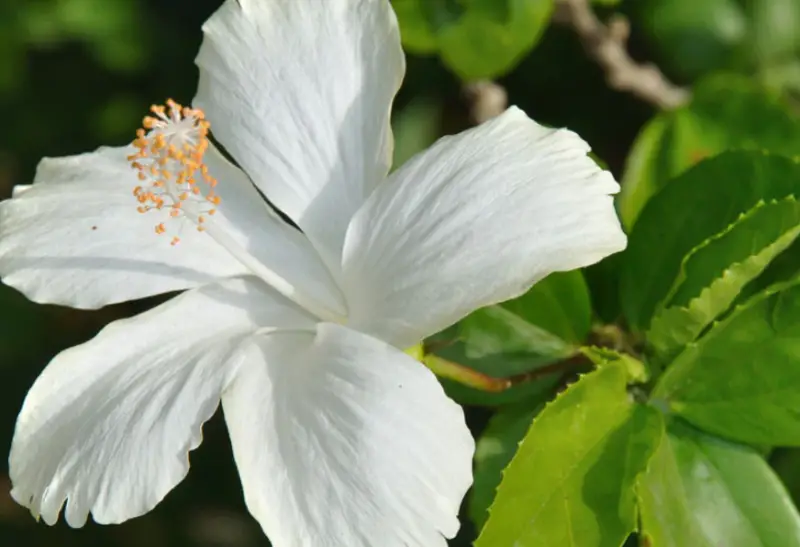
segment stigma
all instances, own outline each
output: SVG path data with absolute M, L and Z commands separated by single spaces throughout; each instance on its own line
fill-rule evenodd
M 208 134 L 210 126 L 202 110 L 183 106 L 170 99 L 163 105 L 151 105 L 151 114 L 143 118 L 143 128 L 138 130 L 132 145 L 138 150 L 127 158 L 137 172 L 140 183 L 132 191 L 138 203 L 137 211 L 144 214 L 153 211 L 163 212 L 158 220 L 189 219 L 195 224 L 198 231 L 204 231 L 208 215 L 214 215 L 221 198 L 214 192 L 218 182 L 210 173 L 204 162 L 204 155 L 209 146 Z M 161 235 L 169 232 L 166 222 L 155 223 L 155 233 Z M 173 246 L 179 244 L 180 238 L 174 235 L 170 241 Z

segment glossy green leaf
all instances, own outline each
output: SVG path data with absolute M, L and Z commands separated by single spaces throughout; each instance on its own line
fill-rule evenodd
M 717 547 L 722 546 L 773 547 L 800 547 L 800 516 L 782 484 L 757 451 L 704 434 L 675 421 L 670 424 L 638 485 L 642 533 L 651 547 Z
M 744 213 L 752 209 L 761 201 L 781 200 L 789 196 L 800 194 L 800 164 L 790 158 L 754 151 L 737 151 L 725 153 L 702 162 L 674 180 L 646 205 L 642 215 L 630 234 L 628 247 L 623 256 L 620 290 L 622 309 L 630 325 L 636 330 L 646 330 L 658 306 L 667 296 L 680 274 L 684 257 L 703 242 L 725 230 Z
M 487 522 L 476 543 L 475 547 L 536 547 L 544 545 L 583 547 L 618 547 L 636 527 L 635 482 L 645 467 L 662 433 L 663 424 L 660 414 L 655 409 L 634 403 L 626 390 L 628 375 L 623 364 L 611 364 L 584 376 L 571 386 L 537 416 L 512 461 L 505 471 Z
M 565 340 L 576 344 L 584 342 L 591 328 L 591 304 L 589 292 L 584 276 L 579 269 L 567 272 L 555 272 L 535 285 L 521 297 L 502 303 L 503 308 Z
M 618 199 L 621 216 L 626 227 L 632 228 L 645 203 L 672 179 L 702 159 L 714 156 L 726 150 L 740 148 L 761 149 L 788 156 L 800 155 L 800 123 L 785 105 L 746 79 L 719 76 L 700 83 L 694 91 L 691 103 L 674 111 L 661 113 L 647 125 L 635 142 L 622 179 L 622 190 Z
M 664 113 L 655 117 L 643 127 L 637 136 L 627 156 L 621 182 L 621 190 L 616 200 L 621 220 L 627 229 L 631 230 L 635 221 L 645 204 L 665 183 L 661 180 L 668 178 L 664 173 L 673 171 L 667 156 L 663 151 L 671 141 L 671 136 L 674 131 L 671 113 Z
M 543 405 L 527 401 L 516 405 L 501 408 L 490 420 L 486 428 L 477 440 L 474 459 L 474 480 L 468 506 L 470 517 L 478 530 L 482 527 L 488 517 L 488 509 L 495 497 L 496 490 L 501 481 L 503 471 L 512 459 L 520 443 L 530 427 L 533 419 Z
M 518 315 L 497 304 L 477 310 L 461 321 L 461 339 L 465 342 L 467 357 L 476 359 L 495 354 L 525 354 L 540 355 L 548 358 L 563 359 L 575 354 L 578 348 L 545 330 L 524 320 Z
M 800 445 L 800 354 L 800 283 L 793 282 L 767 290 L 736 309 L 696 342 L 689 345 L 676 358 L 656 386 L 653 397 L 664 401 L 672 411 L 704 430 L 741 442 L 766 446 Z
M 553 0 L 394 0 L 393 4 L 397 13 L 404 45 L 410 51 L 420 53 L 432 53 L 438 51 L 447 66 L 465 80 L 496 77 L 510 70 L 538 41 L 547 25 L 554 4 Z
M 719 315 L 730 307 L 746 284 L 758 276 L 774 258 L 790 246 L 800 233 L 800 205 L 792 195 L 782 200 L 766 204 L 762 202 L 741 217 L 725 231 L 702 243 L 688 254 L 684 260 L 677 280 L 665 303 L 655 315 L 647 337 L 648 343 L 662 356 L 671 355 L 693 340 Z

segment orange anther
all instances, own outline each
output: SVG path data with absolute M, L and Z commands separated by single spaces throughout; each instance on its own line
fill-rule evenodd
M 145 116 L 132 144 L 136 150 L 126 158 L 137 171 L 137 178 L 142 181 L 149 181 L 149 186 L 136 186 L 132 191 L 139 204 L 137 210 L 142 213 L 167 207 L 169 217 L 196 218 L 198 231 L 204 231 L 207 217 L 216 213 L 216 208 L 198 207 L 204 201 L 217 206 L 222 199 L 214 192 L 217 182 L 204 163 L 204 155 L 210 146 L 208 136 L 210 125 L 201 110 L 181 105 L 172 99 L 168 99 L 165 105 L 151 105 L 149 115 Z M 162 234 L 167 231 L 166 223 L 161 222 L 155 225 L 155 233 Z M 189 216 L 181 215 L 185 202 Z M 175 245 L 181 240 L 175 236 L 170 243 Z

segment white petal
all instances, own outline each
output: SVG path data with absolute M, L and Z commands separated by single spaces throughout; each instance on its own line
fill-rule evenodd
M 297 223 L 314 240 L 332 267 L 338 269 L 341 247 L 348 220 L 389 170 L 392 144 L 389 122 L 391 103 L 403 77 L 405 68 L 396 20 L 388 0 L 228 0 L 204 25 L 205 36 L 197 61 L 200 71 L 199 89 L 194 104 L 204 109 L 214 134 L 273 203 Z
M 0 204 L 0 273 L 5 283 L 18 289 L 35 301 L 60 304 L 83 308 L 95 308 L 108 304 L 196 286 L 224 277 L 248 273 L 248 269 L 205 233 L 198 233 L 190 220 L 169 219 L 167 210 L 139 214 L 132 189 L 140 183 L 126 158 L 132 148 L 102 148 L 95 152 L 76 156 L 41 160 L 33 186 L 15 191 L 14 198 Z M 209 170 L 220 179 L 218 191 L 223 200 L 213 221 L 219 224 L 255 256 L 290 278 L 307 292 L 327 295 L 328 300 L 340 299 L 329 275 L 310 244 L 296 231 L 275 218 L 244 174 L 225 160 L 215 149 L 210 148 L 206 155 Z M 170 236 L 158 236 L 153 229 L 161 220 L 183 240 L 176 246 L 170 246 Z
M 474 444 L 460 407 L 447 398 L 433 374 L 417 361 L 380 341 L 336 324 L 319 324 L 317 334 L 279 332 L 260 338 L 258 347 L 253 346 L 223 398 L 223 408 L 248 505 L 275 547 L 361 547 L 446 546 L 445 538 L 454 537 L 460 524 L 456 516 L 463 496 L 472 481 L 471 466 Z
M 589 265 L 625 248 L 626 239 L 615 213 L 612 196 L 619 188 L 610 173 L 600 170 L 586 154 L 590 147 L 571 131 L 543 128 L 514 107 L 498 118 L 456 136 L 444 138 L 393 174 L 387 184 L 380 186 L 354 218 L 348 230 L 343 259 L 343 286 L 350 313 L 350 325 L 404 348 L 452 324 L 476 308 L 513 298 L 552 272 L 570 270 Z
M 211 417 L 237 360 L 236 351 L 242 339 L 259 327 L 314 328 L 309 318 L 260 282 L 237 279 L 189 291 L 163 305 L 131 319 L 112 323 L 90 342 L 62 352 L 47 367 L 28 394 L 17 422 L 9 463 L 14 499 L 53 525 L 66 499 L 65 519 L 72 526 L 83 526 L 90 512 L 98 523 L 118 523 L 151 510 L 189 471 L 188 452 L 200 445 L 202 424 Z

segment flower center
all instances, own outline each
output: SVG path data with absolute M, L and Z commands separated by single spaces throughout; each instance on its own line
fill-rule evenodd
M 137 210 L 141 213 L 167 208 L 171 218 L 183 218 L 188 212 L 197 224 L 197 231 L 203 231 L 207 215 L 214 215 L 221 198 L 214 191 L 218 181 L 211 176 L 203 162 L 203 157 L 209 145 L 207 137 L 210 125 L 206 120 L 202 110 L 183 106 L 170 99 L 166 106 L 156 105 L 151 106 L 152 116 L 146 116 L 143 121 L 143 128 L 137 131 L 137 137 L 132 144 L 138 151 L 127 158 L 138 172 L 138 178 L 144 184 L 134 187 L 133 194 L 139 203 Z M 161 222 L 155 225 L 156 234 L 164 234 L 168 231 L 165 223 Z M 175 235 L 170 243 L 175 246 L 181 239 Z
M 159 219 L 189 219 L 199 232 L 205 232 L 244 266 L 282 294 L 321 319 L 334 322 L 343 322 L 343 316 L 337 304 L 314 298 L 301 292 L 291 280 L 285 278 L 257 259 L 217 222 L 212 222 L 209 217 L 215 215 L 221 199 L 215 192 L 218 181 L 212 176 L 204 162 L 204 156 L 209 147 L 208 133 L 210 126 L 202 110 L 183 106 L 170 99 L 165 106 L 151 106 L 151 114 L 143 118 L 143 128 L 138 130 L 132 144 L 138 151 L 128 157 L 132 167 L 137 170 L 140 183 L 132 191 L 139 204 L 137 210 L 141 213 L 156 212 Z M 164 221 L 154 225 L 156 234 L 165 234 L 168 230 Z M 176 246 L 180 241 L 179 236 L 172 236 L 171 245 Z

